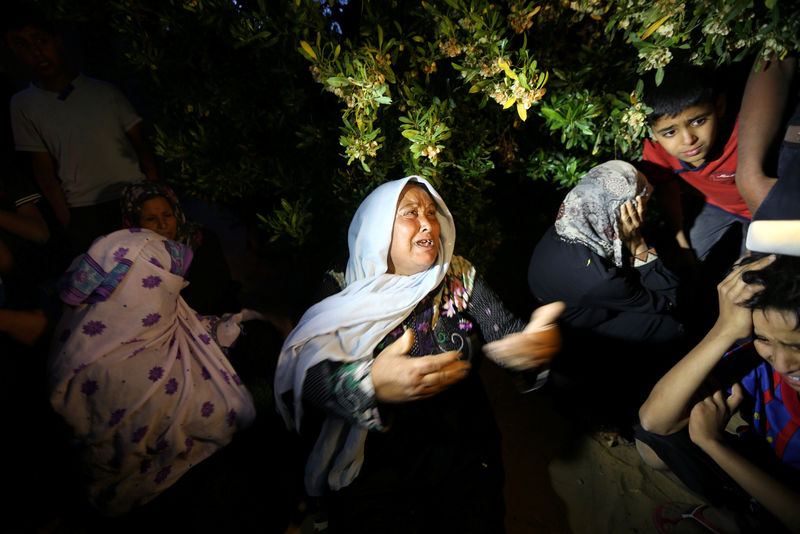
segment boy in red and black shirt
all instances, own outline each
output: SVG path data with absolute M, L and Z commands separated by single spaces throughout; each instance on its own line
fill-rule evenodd
M 641 169 L 657 189 L 657 193 L 675 231 L 676 240 L 681 248 L 692 250 L 697 260 L 703 263 L 728 230 L 741 230 L 742 244 L 740 252 L 744 253 L 744 242 L 751 215 L 737 188 L 735 177 L 737 162 L 738 122 L 725 121 L 726 96 L 716 90 L 712 74 L 698 67 L 680 66 L 668 71 L 661 85 L 645 84 L 644 103 L 653 110 L 647 118 L 654 139 L 645 141 Z M 678 178 L 682 179 L 705 197 L 705 203 L 691 225 L 687 236 L 685 232 Z

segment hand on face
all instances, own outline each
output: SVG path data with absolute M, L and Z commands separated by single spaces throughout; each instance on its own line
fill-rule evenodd
M 401 403 L 430 397 L 439 393 L 467 376 L 471 367 L 470 362 L 459 360 L 461 354 L 457 351 L 451 351 L 440 354 L 412 358 L 407 355 L 414 342 L 414 333 L 409 329 L 400 338 L 380 352 L 373 363 L 370 373 L 377 401 L 389 403 Z
M 489 343 L 483 346 L 484 353 L 491 359 L 502 366 L 517 370 L 525 370 L 535 368 L 549 363 L 561 348 L 562 342 L 560 331 L 557 324 L 557 319 L 565 308 L 565 304 L 561 302 L 555 302 L 540 307 L 533 312 L 530 322 L 523 331 L 508 335 L 500 340 Z
M 775 260 L 775 255 L 770 255 L 746 265 L 737 264 L 726 277 L 723 281 L 718 284 L 719 314 L 717 321 L 717 326 L 725 331 L 733 339 L 741 339 L 750 335 L 753 327 L 752 311 L 739 305 L 744 302 L 763 289 L 762 285 L 748 284 L 741 278 L 744 272 L 752 270 L 756 271 L 764 268 Z
M 640 228 L 643 222 L 646 211 L 646 203 L 641 196 L 637 195 L 635 201 L 628 201 L 621 205 L 620 210 L 619 228 L 620 238 L 623 243 L 630 252 L 635 255 L 647 249 L 644 238 L 641 236 Z

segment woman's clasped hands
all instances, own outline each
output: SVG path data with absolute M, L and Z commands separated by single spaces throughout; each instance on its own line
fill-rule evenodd
M 407 329 L 404 334 L 393 343 L 381 351 L 375 359 L 370 372 L 377 401 L 389 403 L 400 403 L 427 398 L 437 394 L 467 376 L 471 367 L 469 361 L 461 360 L 462 354 L 457 351 L 450 351 L 439 354 L 419 357 L 409 357 L 408 353 L 414 345 L 414 332 Z

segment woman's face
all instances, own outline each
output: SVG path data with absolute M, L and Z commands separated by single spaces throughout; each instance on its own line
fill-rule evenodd
M 163 196 L 158 196 L 145 201 L 141 204 L 140 219 L 140 227 L 154 231 L 170 240 L 174 240 L 177 234 L 177 221 L 170 203 Z
M 437 207 L 427 192 L 416 184 L 407 184 L 401 193 L 397 206 L 390 248 L 388 272 L 403 275 L 411 275 L 429 269 L 434 263 L 438 255 L 440 226 L 436 217 Z

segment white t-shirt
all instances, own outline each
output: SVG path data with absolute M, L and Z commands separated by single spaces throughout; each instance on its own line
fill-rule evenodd
M 81 74 L 73 80 L 71 86 L 61 93 L 47 91 L 33 85 L 13 96 L 11 100 L 11 117 L 16 150 L 28 152 L 49 152 L 57 162 L 57 172 L 67 204 L 71 207 L 90 206 L 119 198 L 124 184 L 144 180 L 144 175 L 140 169 L 138 155 L 125 133 L 142 120 L 124 95 L 112 84 L 90 78 Z

